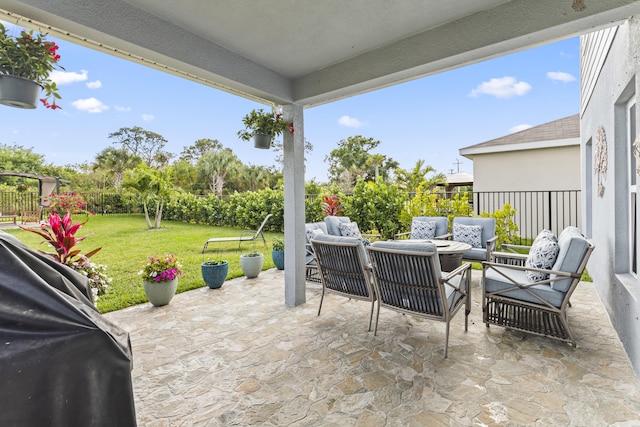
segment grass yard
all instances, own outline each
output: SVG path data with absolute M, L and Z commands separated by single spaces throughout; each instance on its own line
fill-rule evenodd
M 205 253 L 201 253 L 204 242 L 209 238 L 216 237 L 238 236 L 242 230 L 231 228 L 216 227 L 163 220 L 161 230 L 148 230 L 143 215 L 111 215 L 107 216 L 91 216 L 85 226 L 80 229 L 76 236 L 91 235 L 77 246 L 85 253 L 97 247 L 103 248 L 91 259 L 94 263 L 107 265 L 107 273 L 112 279 L 108 293 L 100 297 L 96 307 L 103 313 L 146 302 L 142 281 L 138 274 L 148 257 L 174 253 L 183 267 L 183 275 L 179 278 L 178 293 L 205 286 L 200 270 L 201 263 L 209 259 L 226 259 L 229 263 L 228 279 L 242 276 L 239 260 L 240 255 L 252 249 L 257 249 L 265 255 L 264 269 L 274 268 L 271 256 L 271 244 L 274 237 L 283 237 L 282 233 L 264 233 L 268 243 L 266 249 L 261 239 L 250 242 L 244 242 L 238 251 L 238 242 L 212 243 Z M 52 249 L 43 245 L 41 236 L 18 229 L 14 230 L 5 230 L 14 235 L 31 248 L 47 251 Z

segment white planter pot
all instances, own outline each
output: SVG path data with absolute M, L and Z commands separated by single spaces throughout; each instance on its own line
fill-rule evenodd
M 240 264 L 243 272 L 247 278 L 254 278 L 258 276 L 262 269 L 264 262 L 264 257 L 262 254 L 258 256 L 250 256 L 240 255 Z

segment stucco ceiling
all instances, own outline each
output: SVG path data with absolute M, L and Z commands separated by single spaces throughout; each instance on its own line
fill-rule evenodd
M 456 67 L 610 25 L 640 12 L 640 1 L 618 0 L 307 0 L 0 0 L 0 19 L 51 32 L 56 36 L 122 56 L 232 92 L 268 103 L 280 104 L 292 102 L 307 106 L 323 103 Z

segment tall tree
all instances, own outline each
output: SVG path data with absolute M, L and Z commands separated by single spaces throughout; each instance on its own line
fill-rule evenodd
M 222 144 L 218 140 L 205 138 L 203 138 L 195 141 L 193 145 L 184 147 L 184 148 L 180 155 L 179 160 L 185 160 L 193 164 L 194 164 L 206 153 L 211 150 L 219 150 L 223 148 Z
M 369 153 L 381 143 L 379 141 L 357 135 L 340 141 L 337 148 L 331 151 L 325 159 L 329 164 L 329 175 L 330 181 L 340 184 L 345 189 L 352 189 L 357 179 L 362 178 L 368 181 L 373 181 L 378 176 L 388 178 L 389 174 L 398 167 L 398 163 L 394 160 L 384 155 Z
M 219 150 L 211 149 L 203 155 L 197 163 L 197 167 L 201 174 L 207 181 L 210 191 L 220 197 L 222 194 L 226 177 L 230 172 L 239 170 L 240 162 L 233 152 L 230 148 L 226 148 Z
M 108 138 L 115 140 L 113 144 L 118 144 L 130 151 L 133 155 L 138 156 L 150 167 L 162 167 L 167 165 L 169 160 L 174 156 L 170 153 L 163 150 L 168 141 L 165 138 L 158 134 L 141 128 L 136 126 L 131 128 L 122 128 L 115 132 L 108 135 Z
M 103 150 L 96 155 L 93 165 L 93 171 L 106 171 L 107 175 L 111 177 L 113 187 L 118 191 L 121 187 L 124 180 L 124 176 L 126 171 L 133 168 L 142 161 L 140 157 L 130 153 L 128 149 L 124 147 L 120 148 L 108 147 Z

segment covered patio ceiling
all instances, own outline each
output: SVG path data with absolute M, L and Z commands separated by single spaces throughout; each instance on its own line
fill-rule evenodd
M 0 0 L 0 19 L 49 32 L 56 36 L 171 72 L 260 102 L 279 105 L 292 103 L 307 107 L 354 95 L 559 39 L 592 31 L 640 13 L 640 2 L 628 0 L 451 0 L 323 0 L 180 0 Z

